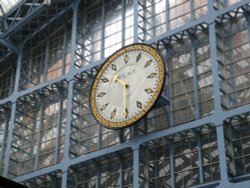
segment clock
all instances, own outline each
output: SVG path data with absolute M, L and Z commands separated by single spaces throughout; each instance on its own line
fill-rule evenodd
M 90 106 L 93 115 L 98 122 L 106 128 L 115 129 L 123 128 L 131 125 L 141 119 L 146 114 L 147 114 L 157 100 L 163 88 L 165 77 L 165 71 L 163 59 L 157 50 L 151 46 L 146 44 L 138 43 L 126 46 L 117 51 L 106 60 L 99 70 L 92 84 L 90 95 Z

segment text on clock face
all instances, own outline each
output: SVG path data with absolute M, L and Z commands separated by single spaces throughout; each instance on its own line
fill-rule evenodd
M 120 76 L 120 78 L 124 79 L 135 74 L 136 73 L 136 69 L 132 69 L 132 70 L 125 72 L 124 72 L 118 76 Z

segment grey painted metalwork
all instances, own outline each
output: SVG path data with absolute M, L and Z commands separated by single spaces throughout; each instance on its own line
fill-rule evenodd
M 138 146 L 134 146 L 133 149 L 133 165 L 134 163 L 133 172 L 133 186 L 135 187 L 139 187 L 139 148 Z
M 169 148 L 170 152 L 169 156 L 170 154 L 170 166 L 171 180 L 171 186 L 174 187 L 175 187 L 175 177 L 174 168 L 175 164 L 174 159 L 174 154 L 173 143 L 171 141 L 167 140 L 168 143 L 170 147 Z
M 197 132 L 195 132 L 196 137 L 197 141 L 198 151 L 199 165 L 198 164 L 199 168 L 199 172 L 200 174 L 204 174 L 203 164 L 202 159 L 202 148 L 201 150 L 202 146 L 201 139 L 201 135 Z M 200 178 L 200 182 L 203 183 L 204 183 L 204 178 L 202 175 L 198 178 Z
M 3 38 L 0 38 L 0 43 L 3 47 L 4 46 L 12 51 L 17 54 L 19 53 L 19 49 L 8 41 Z
M 138 24 L 139 26 L 138 22 L 139 14 L 138 10 L 139 4 L 142 2 L 139 0 L 133 0 L 133 4 L 134 18 L 134 32 L 133 37 L 134 35 L 134 41 L 132 42 L 136 43 L 139 42 L 138 37 L 138 28 L 139 30 Z
M 198 104 L 199 101 L 198 96 L 198 85 L 197 74 L 198 76 L 197 70 L 197 66 L 195 60 L 196 55 L 194 39 L 192 35 L 194 34 L 190 33 L 190 37 L 192 50 L 191 52 L 192 60 L 193 72 L 194 74 L 193 79 L 194 93 L 194 97 L 195 113 L 195 119 L 201 118 L 200 117 L 200 108 Z M 192 4 L 191 2 L 190 4 Z M 192 14 L 191 16 L 193 16 Z M 192 6 L 193 8 L 193 5 Z
M 202 1 L 181 1 L 173 6 L 170 1 L 110 0 L 92 1 L 77 0 L 71 1 L 53 1 L 48 5 L 34 1 L 23 1 L 6 15 L 0 29 L 0 66 L 11 62 L 10 56 L 17 61 L 12 65 L 15 75 L 10 78 L 14 89 L 9 91 L 8 95 L 0 99 L 0 107 L 4 109 L 8 103 L 11 118 L 3 123 L 9 125 L 4 140 L 5 149 L 4 159 L 3 175 L 33 187 L 75 187 L 80 186 L 107 187 L 117 185 L 117 187 L 142 187 L 143 147 L 150 145 L 146 161 L 145 170 L 146 187 L 160 187 L 162 181 L 174 188 L 179 186 L 186 187 L 233 187 L 240 188 L 250 186 L 250 172 L 245 166 L 244 173 L 237 173 L 237 169 L 241 169 L 235 161 L 241 159 L 246 163 L 248 149 L 243 150 L 240 157 L 229 153 L 233 150 L 241 152 L 242 145 L 237 144 L 227 129 L 241 126 L 245 122 L 249 123 L 250 102 L 248 97 L 249 83 L 245 81 L 244 88 L 236 79 L 238 65 L 234 67 L 234 73 L 227 78 L 221 76 L 227 69 L 229 62 L 218 62 L 220 57 L 227 55 L 227 51 L 220 52 L 218 34 L 224 25 L 246 18 L 247 37 L 249 46 L 250 33 L 249 0 L 233 2 L 229 0 L 208 0 L 203 7 Z M 91 115 L 88 103 L 88 97 L 92 81 L 101 64 L 106 60 L 105 46 L 110 43 L 109 47 L 129 44 L 136 42 L 144 42 L 154 46 L 159 50 L 166 61 L 166 91 L 162 96 L 166 102 L 159 100 L 158 104 L 143 120 L 128 128 L 121 130 L 108 130 L 97 124 Z M 194 119 L 175 122 L 173 114 L 175 102 L 184 103 L 174 95 L 180 81 L 184 86 L 187 79 L 192 79 L 192 89 L 180 86 L 179 96 L 183 92 L 186 98 L 193 92 L 193 100 L 194 112 L 190 115 L 188 110 L 178 109 L 183 112 L 178 117 L 194 115 Z M 18 109 L 19 105 L 33 102 L 41 95 L 39 113 L 27 108 L 24 116 Z M 223 103 L 223 96 L 230 98 L 231 93 L 235 95 L 234 107 L 224 108 Z M 15 163 L 19 169 L 24 162 L 35 160 L 25 172 L 11 170 Z M 223 83 L 227 83 L 229 79 L 233 79 L 234 89 L 226 94 L 222 93 Z M 37 141 L 26 148 L 15 145 L 16 141 L 25 143 L 30 135 Z M 239 69 L 246 67 L 241 81 L 248 80 L 248 55 Z M 45 51 L 36 57 L 30 57 L 29 53 L 40 47 Z M 237 94 L 241 89 L 246 91 L 243 96 L 244 104 L 237 102 Z M 93 165 L 96 169 L 95 174 L 91 171 L 82 173 L 77 171 Z M 199 49 L 204 51 L 209 55 L 198 61 Z M 23 125 L 24 134 L 18 133 L 16 127 L 18 123 Z M 208 44 L 197 39 L 202 34 L 208 37 Z M 161 153 L 156 149 L 160 144 L 169 153 Z M 108 163 L 119 164 L 115 169 L 107 169 Z M 238 138 L 240 144 L 249 137 L 242 135 Z M 28 133 L 28 127 L 32 123 L 34 134 Z M 56 126 L 44 130 L 45 123 Z M 0 69 L 0 79 L 4 77 L 4 71 Z M 112 30 L 111 24 L 122 27 Z M 231 53 L 230 58 L 232 63 L 235 54 Z M 24 78 L 24 74 L 32 74 L 30 77 Z M 193 182 L 188 182 L 185 178 L 190 177 Z M 184 150 L 185 144 L 189 144 L 189 148 Z M 46 139 L 44 134 L 53 135 Z M 20 87 L 20 83 L 26 84 L 24 88 Z M 185 13 L 183 6 L 190 10 Z M 186 22 L 177 22 L 181 18 Z M 213 106 L 210 112 L 210 100 Z M 43 157 L 45 162 L 40 166 Z M 188 52 L 192 57 L 188 60 Z M 132 161 L 126 162 L 130 156 Z M 231 49 L 237 51 L 237 46 Z M 178 154 L 180 149 L 184 154 Z M 192 174 L 197 174 L 196 180 Z M 39 183 L 39 178 L 45 184 Z M 51 115 L 50 109 L 55 110 Z M 53 36 L 59 37 L 55 41 Z M 107 41 L 116 38 L 113 42 Z M 23 73 L 25 66 L 27 72 Z M 233 169 L 235 174 L 229 172 Z M 128 22 L 133 22 L 132 27 Z M 133 10 L 130 16 L 129 10 Z M 212 98 L 208 98 L 211 92 Z M 105 173 L 109 171 L 112 175 Z M 217 173 L 219 177 L 214 177 Z M 180 67 L 175 66 L 179 63 Z M 178 76 L 177 71 L 181 72 Z

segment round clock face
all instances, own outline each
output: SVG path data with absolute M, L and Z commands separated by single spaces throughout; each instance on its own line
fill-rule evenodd
M 165 74 L 163 59 L 159 53 L 151 46 L 144 44 L 134 44 L 125 47 L 116 52 L 106 60 L 106 61 L 100 69 L 96 76 L 92 86 L 91 93 L 90 103 L 93 115 L 99 123 L 108 128 L 115 129 L 127 127 L 142 118 L 150 109 L 156 101 L 161 92 L 163 86 Z

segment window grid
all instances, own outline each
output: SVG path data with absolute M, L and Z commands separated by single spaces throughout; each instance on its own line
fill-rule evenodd
M 71 47 L 70 42 L 71 38 L 71 34 L 68 30 L 71 28 L 71 24 L 67 25 L 59 28 L 55 31 L 49 37 L 45 37 L 43 33 L 41 37 L 39 44 L 36 40 L 31 40 L 25 45 L 33 47 L 31 50 L 24 51 L 25 57 L 28 57 L 22 59 L 21 70 L 21 76 L 19 82 L 19 90 L 26 90 L 34 87 L 47 81 L 49 81 L 57 78 L 68 73 L 70 64 L 70 49 Z M 67 20 L 67 15 L 65 15 L 65 16 Z
M 14 90 L 14 84 L 16 68 L 3 74 L 9 68 L 0 65 L 0 91 L 2 99 L 0 107 L 0 139 L 7 133 L 11 141 L 11 145 L 5 141 L 6 145 L 11 157 L 8 167 L 0 165 L 0 172 L 4 173 L 3 167 L 7 169 L 10 178 L 25 174 L 29 177 L 33 176 L 32 172 L 38 170 L 43 174 L 43 169 L 51 171 L 65 164 L 69 168 L 67 172 L 49 173 L 26 181 L 27 185 L 43 187 L 61 186 L 61 181 L 72 187 L 98 187 L 98 182 L 102 182 L 100 186 L 108 187 L 125 182 L 122 187 L 133 187 L 133 167 L 139 167 L 132 163 L 132 156 L 123 156 L 122 152 L 117 150 L 119 144 L 123 146 L 130 142 L 138 141 L 140 148 L 139 158 L 144 157 L 150 153 L 141 149 L 148 144 L 153 157 L 149 156 L 146 162 L 140 161 L 140 183 L 146 187 L 155 187 L 159 186 L 174 187 L 204 186 L 225 183 L 225 170 L 219 167 L 227 168 L 230 182 L 238 182 L 248 178 L 250 171 L 248 167 L 250 159 L 248 120 L 249 113 L 238 114 L 242 111 L 246 112 L 249 102 L 249 29 L 249 2 L 242 6 L 243 1 L 235 0 L 223 0 L 213 1 L 214 8 L 222 11 L 209 10 L 213 15 L 207 15 L 209 1 L 202 0 L 178 1 L 149 0 L 145 1 L 138 1 L 140 7 L 133 7 L 136 3 L 131 0 L 103 0 L 104 4 L 100 1 L 90 2 L 86 0 L 79 3 L 76 41 L 71 41 L 72 29 L 72 7 L 65 22 L 67 26 L 62 26 L 65 15 L 59 18 L 55 17 L 55 21 L 28 41 L 22 53 L 21 68 L 21 75 L 17 73 L 19 79 L 18 91 Z M 92 81 L 99 67 L 89 69 L 91 63 L 99 64 L 116 50 L 137 40 L 134 32 L 138 32 L 139 41 L 148 43 L 160 50 L 167 66 L 167 80 L 166 89 L 170 96 L 161 95 L 158 102 L 146 116 L 134 126 L 121 130 L 111 130 L 101 127 L 92 117 L 88 100 Z M 218 123 L 213 117 L 219 117 L 213 111 L 223 113 L 223 117 L 238 113 L 237 115 L 224 121 L 224 129 L 226 145 L 217 142 L 217 136 L 216 129 L 220 130 L 221 124 L 212 125 L 194 126 L 208 120 Z M 70 139 L 69 156 L 72 162 L 79 161 L 86 161 L 69 167 L 68 160 L 63 161 L 65 139 L 67 135 Z M 9 112 L 3 115 L 1 108 L 6 101 L 12 103 L 12 119 Z M 11 68 L 16 67 L 17 57 L 11 56 L 4 60 Z M 225 148 L 228 166 L 219 164 L 219 154 L 223 156 Z M 201 19 L 204 15 L 209 24 L 201 24 L 195 25 L 195 19 Z M 93 168 L 94 176 L 91 171 L 82 173 L 75 169 L 82 165 L 81 171 L 88 167 Z M 217 72 L 212 72 L 218 59 L 219 69 L 219 80 L 215 80 Z M 214 107 L 214 96 L 217 101 L 222 101 L 221 105 L 224 111 Z M 13 137 L 12 130 L 1 131 L 9 124 L 15 126 Z M 112 151 L 115 156 L 103 155 L 103 151 Z M 231 11 L 232 5 L 239 2 L 240 7 Z M 68 82 L 73 83 L 73 94 L 67 86 Z M 190 25 L 194 27 L 182 31 L 180 27 Z M 70 58 L 75 61 L 75 67 L 69 67 Z M 215 23 L 216 33 L 208 33 L 207 26 L 212 32 Z M 130 155 L 137 152 L 136 147 L 127 144 L 135 149 L 132 153 L 129 148 Z M 95 170 L 99 164 L 105 165 L 102 169 Z M 216 36 L 216 44 L 208 41 Z M 1 124 L 6 116 L 10 122 Z M 73 103 L 73 109 L 67 109 L 67 105 Z M 181 154 L 175 151 L 181 144 Z M 68 81 L 59 81 L 51 85 L 51 83 L 64 78 Z M 129 164 L 120 162 L 129 158 Z M 136 23 L 134 19 L 138 12 L 139 17 Z M 183 132 L 186 127 L 196 127 Z M 137 23 L 140 31 L 134 31 Z M 128 166 L 121 171 L 119 166 Z M 74 57 L 69 53 L 75 49 Z M 71 117 L 69 122 L 66 118 L 66 114 Z M 93 158 L 91 152 L 99 157 Z M 76 49 L 70 45 L 76 43 Z M 79 184 L 73 181 L 79 178 Z M 45 95 L 43 100 L 38 96 Z M 144 143 L 144 139 L 152 141 Z M 170 136 L 168 131 L 174 131 Z M 159 136 L 164 136 L 159 139 L 154 138 Z M 180 163 L 187 158 L 186 163 Z M 71 130 L 66 134 L 65 129 Z M 66 99 L 66 95 L 73 98 Z M 185 149 L 187 143 L 189 150 Z M 55 30 L 54 25 L 59 27 Z M 163 155 L 161 150 L 166 151 Z M 166 32 L 170 31 L 171 36 Z
M 232 5 L 238 2 L 240 2 L 240 0 L 214 0 L 214 4 L 213 2 L 215 10 L 222 9 Z
M 230 178 L 234 179 L 233 178 L 247 174 L 250 172 L 249 163 L 250 165 L 250 149 L 249 145 L 250 139 L 249 134 L 250 132 L 249 119 L 248 115 L 244 117 L 246 118 L 240 119 L 237 117 L 231 117 L 231 119 L 234 119 L 234 123 L 229 124 L 227 121 L 224 122 L 225 138 L 227 142 L 226 143 L 227 160 L 228 164 L 229 174 Z
M 216 132 L 214 127 L 210 125 L 203 125 L 200 129 L 196 130 L 178 133 L 171 136 L 171 138 L 161 138 L 144 143 L 140 148 L 140 185 L 143 187 L 171 187 L 175 185 L 174 187 L 190 187 L 201 183 L 215 181 L 220 178 L 219 169 L 218 147 L 217 144 Z M 201 176 L 204 182 L 200 182 L 200 178 Z M 202 171 L 200 170 L 200 166 L 202 166 Z M 198 145 L 202 148 L 199 149 Z M 200 155 L 198 154 L 200 150 Z
M 218 40 L 219 42 L 217 47 L 219 52 L 219 61 L 220 73 L 222 80 L 221 84 L 222 92 L 222 105 L 225 110 L 231 109 L 245 104 L 249 103 L 250 99 L 248 92 L 250 87 L 250 83 L 248 77 L 250 71 L 248 59 L 250 58 L 249 47 L 249 42 L 247 24 L 245 17 L 241 16 L 232 22 L 226 23 L 224 29 L 217 28 L 218 36 Z M 224 36 L 222 35 L 223 29 L 227 32 L 227 35 Z M 235 28 L 239 28 L 238 30 Z
M 17 105 L 17 113 L 15 121 L 15 126 L 13 134 L 13 141 L 11 147 L 9 170 L 9 176 L 14 177 L 20 175 L 61 162 L 63 158 L 66 117 L 67 101 L 65 94 L 66 88 L 60 91 L 54 86 L 39 91 L 42 95 L 37 93 L 33 95 L 27 95 L 19 99 Z
M 10 107 L 8 106 L 4 107 L 3 106 L 0 110 L 0 174 L 4 173 L 3 172 L 3 168 L 5 163 L 5 157 L 6 147 L 8 131 L 10 116 Z

